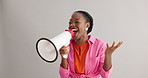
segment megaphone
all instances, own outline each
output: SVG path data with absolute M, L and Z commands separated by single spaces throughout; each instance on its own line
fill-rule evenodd
M 41 38 L 37 41 L 36 45 L 36 49 L 39 56 L 45 61 L 51 63 L 56 61 L 58 56 L 58 52 L 60 48 L 64 45 L 69 45 L 70 41 L 70 39 L 74 36 L 74 32 L 71 30 L 67 30 L 63 32 L 55 37 L 51 39 L 45 38 Z M 67 55 L 63 55 L 64 58 L 67 58 Z

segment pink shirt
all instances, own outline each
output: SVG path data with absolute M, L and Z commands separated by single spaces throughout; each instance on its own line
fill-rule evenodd
M 106 49 L 106 43 L 103 41 L 99 39 L 94 38 L 93 36 L 88 36 L 90 37 L 88 41 L 89 45 L 89 48 L 86 56 L 85 69 L 85 74 L 79 74 L 75 73 L 74 66 L 74 55 L 73 44 L 73 40 L 70 41 L 70 51 L 67 59 L 68 65 L 68 69 L 63 69 L 65 68 L 60 67 L 59 71 L 60 75 L 61 78 L 110 78 L 111 73 L 112 71 L 112 67 L 107 71 L 106 72 L 103 68 L 104 60 L 104 53 Z

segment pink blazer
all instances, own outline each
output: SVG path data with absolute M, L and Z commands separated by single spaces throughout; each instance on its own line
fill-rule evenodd
M 94 38 L 93 36 L 88 36 L 90 37 L 88 41 L 89 45 L 89 48 L 86 56 L 85 69 L 85 74 L 79 74 L 75 73 L 74 66 L 74 56 L 73 43 L 72 45 L 73 41 L 72 39 L 70 42 L 70 51 L 67 59 L 68 65 L 68 69 L 65 69 L 60 66 L 59 73 L 60 73 L 60 77 L 63 78 L 110 78 L 110 76 L 112 72 L 112 67 L 107 71 L 106 72 L 103 68 L 104 60 L 104 53 L 106 49 L 106 43 L 103 41 L 99 39 Z

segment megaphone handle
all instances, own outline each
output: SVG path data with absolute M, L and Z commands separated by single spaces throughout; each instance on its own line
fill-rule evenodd
M 68 58 L 68 54 L 63 54 L 63 56 L 62 54 L 63 58 Z

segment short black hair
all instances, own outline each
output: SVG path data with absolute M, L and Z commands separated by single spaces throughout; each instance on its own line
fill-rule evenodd
M 84 18 L 87 20 L 85 21 L 90 23 L 90 27 L 88 28 L 87 33 L 88 34 L 92 31 L 93 25 L 93 18 L 92 17 L 88 12 L 84 11 L 76 11 L 73 13 L 81 13 L 84 17 Z

